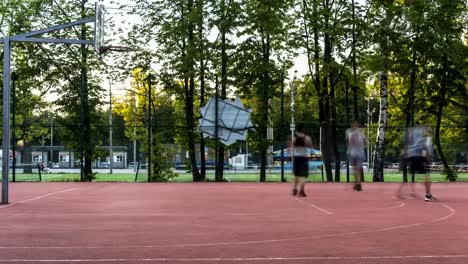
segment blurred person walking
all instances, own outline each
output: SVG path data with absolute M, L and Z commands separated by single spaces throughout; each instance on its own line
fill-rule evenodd
M 305 188 L 309 172 L 308 157 L 308 148 L 313 148 L 312 141 L 310 137 L 305 132 L 305 128 L 303 124 L 299 124 L 292 140 L 292 144 L 293 150 L 292 149 L 293 157 L 293 172 L 294 176 L 293 185 L 292 195 L 297 195 L 297 194 L 301 197 L 306 197 Z M 299 193 L 297 188 L 299 184 L 300 188 Z
M 369 142 L 365 135 L 361 131 L 359 122 L 353 120 L 352 127 L 346 130 L 347 150 L 347 154 L 349 157 L 350 162 L 353 167 L 355 178 L 354 189 L 357 191 L 362 191 L 362 187 L 361 183 L 363 178 L 363 163 L 365 156 L 364 150 L 364 146 L 369 144 Z
M 420 175 L 424 175 L 425 196 L 424 201 L 436 201 L 437 199 L 431 195 L 431 182 L 429 170 L 429 165 L 432 160 L 433 154 L 433 149 L 432 138 L 430 134 L 431 130 L 429 128 L 421 126 L 416 126 L 408 129 L 405 136 L 406 143 L 405 146 L 405 155 L 410 168 L 410 173 Z M 398 190 L 398 195 L 400 198 L 404 198 L 402 191 L 406 183 L 402 183 Z M 410 183 L 411 191 L 410 196 L 416 197 L 414 183 Z

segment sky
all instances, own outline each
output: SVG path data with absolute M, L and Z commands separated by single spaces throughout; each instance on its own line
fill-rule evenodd
M 301 77 L 307 74 L 308 70 L 308 66 L 307 57 L 303 54 L 293 59 L 293 66 L 288 71 L 287 75 L 287 79 L 292 80 L 294 76 Z M 124 83 L 117 83 L 113 84 L 114 89 L 113 94 L 116 95 L 121 95 L 125 94 L 125 86 L 128 86 L 130 80 L 128 80 Z M 115 23 L 122 25 L 121 21 L 126 14 L 120 15 L 116 15 L 112 16 L 112 12 L 117 12 L 110 9 L 111 10 L 107 11 L 111 13 L 112 19 Z M 116 7 L 115 1 L 111 0 L 100 0 L 99 2 L 103 4 L 106 8 L 112 7 Z M 128 0 L 121 0 L 117 3 L 122 4 L 128 3 L 132 5 L 132 1 Z M 363 4 L 366 0 L 356 0 L 357 3 Z M 109 87 L 108 81 L 103 84 L 103 87 Z M 97 0 L 90 0 L 89 3 L 94 4 Z M 131 18 L 130 21 L 138 20 L 138 18 Z M 158 65 L 153 65 L 154 68 L 158 68 Z M 213 31 L 212 35 L 216 35 L 217 33 Z M 118 43 L 113 43 L 114 45 L 118 45 Z

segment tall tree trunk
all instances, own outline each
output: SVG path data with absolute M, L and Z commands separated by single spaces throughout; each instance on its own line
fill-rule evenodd
M 262 55 L 263 73 L 261 78 L 262 82 L 260 85 L 262 86 L 260 96 L 259 95 L 260 103 L 260 109 L 261 109 L 259 126 L 260 146 L 260 160 L 261 164 L 260 171 L 260 182 L 265 182 L 266 180 L 267 151 L 268 147 L 267 132 L 268 121 L 269 97 L 270 80 L 269 79 L 269 70 L 270 48 L 271 42 L 269 33 L 265 33 L 262 27 L 261 31 L 262 39 Z
M 441 100 L 438 104 L 437 118 L 435 132 L 435 137 L 434 139 L 437 150 L 438 153 L 442 163 L 443 163 L 445 174 L 446 172 L 446 179 L 452 181 L 456 181 L 456 176 L 452 170 L 448 165 L 448 163 L 442 148 L 442 145 L 440 141 L 440 132 L 442 115 L 444 106 L 446 102 L 445 101 L 445 92 L 446 94 L 445 88 L 442 88 L 441 95 Z
M 387 127 L 388 117 L 388 65 L 389 61 L 388 60 L 390 51 L 389 48 L 389 39 L 388 34 L 393 16 L 388 5 L 392 5 L 392 1 L 382 3 L 385 14 L 380 24 L 380 44 L 382 68 L 379 78 L 380 86 L 380 104 L 378 126 L 374 155 L 373 166 L 373 181 L 384 181 L 383 166 L 385 151 L 385 139 Z
M 446 179 L 452 181 L 456 181 L 457 177 L 449 166 L 441 145 L 440 138 L 440 132 L 441 122 L 443 111 L 443 109 L 446 104 L 447 82 L 448 66 L 447 57 L 445 54 L 444 59 L 443 68 L 443 76 L 442 80 L 440 100 L 438 103 L 437 119 L 435 131 L 435 142 L 438 153 L 444 167 L 444 171 L 446 174 Z
M 325 165 L 326 169 L 326 175 L 327 181 L 333 181 L 333 173 L 331 163 L 333 160 L 333 143 L 333 130 L 331 114 L 331 103 L 330 101 L 334 99 L 330 97 L 331 91 L 329 91 L 329 82 L 332 83 L 333 81 L 332 79 L 328 80 L 328 74 L 324 72 L 324 77 L 322 81 L 322 94 L 326 96 L 325 102 L 324 123 L 326 133 L 322 135 L 322 140 L 324 141 L 323 156 L 326 161 Z M 325 8 L 324 17 L 324 66 L 322 69 L 329 72 L 331 75 L 332 49 L 332 44 L 331 37 L 329 31 L 330 26 L 329 23 L 329 14 L 330 8 L 329 0 L 324 0 L 324 7 Z
M 325 121 L 322 123 L 323 127 L 323 131 L 321 135 L 322 141 L 322 156 L 324 161 L 326 176 L 326 178 L 328 182 L 332 182 L 333 181 L 332 158 L 332 153 L 331 146 L 332 144 L 330 136 L 331 132 L 330 121 L 330 114 L 328 110 L 329 108 L 330 110 L 330 99 L 327 97 L 324 101 L 324 110 L 325 108 L 324 117 Z
M 182 15 L 182 20 L 188 19 L 188 45 L 185 39 L 182 40 L 182 58 L 186 63 L 184 71 L 185 116 L 188 134 L 188 145 L 189 157 L 192 169 L 192 177 L 194 182 L 201 181 L 200 173 L 197 166 L 195 146 L 194 119 L 194 60 L 192 54 L 195 48 L 194 41 L 194 28 L 191 16 L 193 8 L 193 0 L 189 0 L 187 8 L 188 12 L 188 16 Z
M 227 69 L 228 57 L 226 52 L 227 48 L 226 37 L 227 31 L 225 23 L 221 23 L 220 29 L 221 41 L 221 98 L 222 100 L 226 99 L 227 91 Z M 217 161 L 218 163 L 216 167 L 216 181 L 223 181 L 224 164 L 225 150 L 224 145 L 219 144 L 218 151 L 217 155 L 218 155 Z M 226 7 L 225 0 L 221 0 L 221 21 L 225 21 Z
M 385 139 L 388 117 L 388 82 L 388 77 L 387 72 L 385 69 L 381 74 L 379 79 L 380 81 L 380 112 L 378 124 L 378 130 L 376 142 L 376 147 L 374 152 L 373 173 L 373 181 L 383 181 L 383 160 L 385 149 Z M 384 56 L 385 61 L 387 56 Z
M 405 150 L 408 143 L 407 132 L 408 127 L 410 126 L 411 120 L 411 97 L 406 107 L 405 124 L 405 128 L 404 135 L 405 135 L 404 142 L 404 146 L 401 148 Z M 408 182 L 408 167 L 407 169 L 408 161 L 406 155 L 406 151 L 403 151 L 401 159 L 401 164 L 400 168 L 402 168 L 403 178 L 403 182 Z
M 326 99 L 327 99 L 326 86 L 327 82 L 325 77 L 325 87 L 322 87 L 321 81 L 319 60 L 320 58 L 320 48 L 318 27 L 314 25 L 313 29 L 314 41 L 314 48 L 313 52 L 315 73 L 314 74 L 314 86 L 317 92 L 318 96 L 319 113 L 320 131 L 320 141 L 319 143 L 322 156 L 326 173 L 327 181 L 333 181 L 331 166 L 331 162 L 329 157 L 328 144 L 326 135 L 328 132 L 328 114 Z M 314 1 L 312 11 L 314 23 L 318 25 L 318 16 L 317 1 Z M 305 10 L 307 11 L 307 7 L 304 3 Z M 309 67 L 311 67 L 311 63 L 309 61 Z M 310 48 L 308 53 L 311 53 Z
M 335 182 L 340 182 L 340 172 L 340 167 L 341 163 L 340 156 L 338 149 L 337 128 L 336 113 L 335 92 L 335 87 L 333 75 L 333 70 L 330 74 L 330 92 L 331 106 L 330 104 L 331 110 L 331 135 L 330 135 L 333 146 L 333 150 L 335 165 Z
M 81 87 L 80 92 L 81 96 L 82 122 L 82 132 L 83 155 L 81 158 L 84 162 L 83 181 L 92 181 L 92 169 L 91 167 L 93 155 L 93 146 L 91 142 L 91 122 L 89 105 L 88 98 L 88 88 L 87 65 L 87 49 L 86 45 L 81 45 L 81 55 L 82 59 L 81 64 Z M 82 17 L 84 18 L 86 16 L 85 11 L 85 5 L 88 0 L 82 0 L 81 7 Z M 81 39 L 86 39 L 86 27 L 82 25 L 81 30 Z
M 352 0 L 352 18 L 353 22 L 352 29 L 352 56 L 353 78 L 353 83 L 352 87 L 353 97 L 353 106 L 354 120 L 359 121 L 358 103 L 357 88 L 357 73 L 356 52 L 356 45 L 357 41 L 356 34 L 356 25 L 355 6 L 355 2 L 356 1 Z
M 410 77 L 410 98 L 407 107 L 406 115 L 405 128 L 406 131 L 407 130 L 409 126 L 414 126 L 414 97 L 416 78 L 416 68 L 417 56 L 416 49 L 417 48 L 413 47 L 412 64 L 412 69 Z M 403 182 L 408 182 L 407 167 L 407 162 L 406 153 L 404 153 L 404 156 L 402 160 L 403 174 Z M 407 137 L 406 139 L 407 134 L 405 130 L 405 142 L 404 143 L 406 147 L 407 145 Z M 414 174 L 412 174 L 412 182 L 416 181 L 415 180 Z M 416 42 L 417 38 L 416 39 L 414 42 Z
M 306 17 L 309 13 L 309 11 L 306 0 L 303 0 L 303 20 L 306 42 L 306 47 L 308 62 L 309 74 L 313 79 L 314 87 L 318 95 L 320 131 L 320 140 L 318 144 L 321 151 L 327 177 L 327 181 L 333 181 L 333 179 L 329 154 L 327 138 L 328 130 L 328 119 L 327 102 L 326 104 L 327 96 L 326 88 L 327 86 L 327 80 L 324 81 L 325 88 L 322 87 L 320 73 L 320 63 L 319 65 L 320 51 L 319 34 L 317 26 L 313 26 L 313 50 L 310 45 L 310 37 L 309 28 Z M 314 1 L 312 10 L 313 20 L 314 24 L 318 24 L 318 18 L 317 1 Z M 311 69 L 313 65 L 314 69 Z
M 200 57 L 199 61 L 200 87 L 200 106 L 204 106 L 205 102 L 205 50 L 203 32 L 203 24 L 204 20 L 203 14 L 204 0 L 198 0 L 197 5 L 198 3 L 198 11 L 199 15 L 198 22 L 199 51 L 199 55 Z M 203 137 L 203 133 L 200 133 L 200 157 L 201 161 L 200 174 L 200 181 L 205 181 L 206 177 L 206 164 L 205 155 L 206 157 L 205 148 L 205 140 Z

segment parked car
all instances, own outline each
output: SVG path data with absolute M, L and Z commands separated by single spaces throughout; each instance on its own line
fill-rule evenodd
M 363 162 L 362 168 L 364 169 L 362 170 L 368 170 L 369 167 L 368 162 Z
M 100 163 L 100 168 L 109 168 L 110 166 L 109 167 L 109 162 L 105 161 Z
M 137 168 L 138 166 L 138 162 L 130 162 L 128 167 L 134 169 L 132 168 Z
M 52 163 L 52 166 L 50 167 L 55 168 L 60 168 L 60 164 L 58 163 Z

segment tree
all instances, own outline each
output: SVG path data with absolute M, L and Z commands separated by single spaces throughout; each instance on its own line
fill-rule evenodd
M 232 43 L 232 38 L 239 26 L 239 19 L 241 8 L 240 3 L 236 1 L 231 1 L 222 0 L 220 1 L 214 1 L 213 6 L 213 23 L 219 32 L 218 37 L 214 43 L 213 51 L 216 55 L 212 62 L 215 76 L 220 75 L 221 94 L 219 95 L 219 99 L 223 100 L 227 98 L 229 82 L 229 78 L 232 73 L 230 71 L 233 64 L 233 57 L 232 55 L 234 47 Z M 216 173 L 216 181 L 223 181 L 223 176 L 225 149 L 223 145 L 219 144 L 217 156 Z
M 313 86 L 317 93 L 320 128 L 322 137 L 320 142 L 326 173 L 327 181 L 340 181 L 340 158 L 337 133 L 338 117 L 337 113 L 339 88 L 343 90 L 346 86 L 344 77 L 348 67 L 348 60 L 352 57 L 354 77 L 353 89 L 355 96 L 355 109 L 357 109 L 357 76 L 356 50 L 358 34 L 355 33 L 360 29 L 356 28 L 359 12 L 355 12 L 357 8 L 354 2 L 345 1 L 311 0 L 302 0 L 299 8 L 301 35 L 305 37 L 301 40 L 301 46 L 305 49 L 308 60 L 308 73 L 313 81 Z M 335 160 L 335 178 L 333 178 L 332 164 Z M 350 34 L 353 40 L 347 39 Z M 346 52 L 349 48 L 352 52 Z
M 383 165 L 385 149 L 385 136 L 387 131 L 388 115 L 388 75 L 391 52 L 390 52 L 392 45 L 391 41 L 392 31 L 392 25 L 393 21 L 396 17 L 393 1 L 382 1 L 377 1 L 376 8 L 378 15 L 378 30 L 375 35 L 376 43 L 378 43 L 380 58 L 379 88 L 380 102 L 378 129 L 375 146 L 373 165 L 373 181 L 384 181 L 383 169 Z
M 117 114 L 123 117 L 125 124 L 125 134 L 127 138 L 141 142 L 141 147 L 140 151 L 148 155 L 148 133 L 147 129 L 149 104 L 151 104 L 151 115 L 153 119 L 152 133 L 153 137 L 151 141 L 152 145 L 152 155 L 151 164 L 148 164 L 148 168 L 152 170 L 152 178 L 149 180 L 158 182 L 167 181 L 176 176 L 172 169 L 172 164 L 168 162 L 168 157 L 172 155 L 174 150 L 169 147 L 169 144 L 174 143 L 172 139 L 172 135 L 174 124 L 173 116 L 174 110 L 173 103 L 169 95 L 158 87 L 152 84 L 151 91 L 147 81 L 147 74 L 141 69 L 135 69 L 132 73 L 133 78 L 131 83 L 131 87 L 123 98 L 115 104 L 115 110 Z M 149 102 L 149 92 L 151 92 L 151 102 Z
M 463 91 L 466 86 L 466 74 L 464 77 L 464 64 L 466 68 L 466 60 L 460 58 L 466 58 L 468 47 L 464 45 L 462 37 L 466 23 L 466 19 L 460 19 L 466 10 L 466 3 L 463 1 L 441 1 L 437 4 L 434 4 L 434 10 L 430 19 L 435 30 L 433 37 L 435 44 L 431 53 L 431 63 L 430 71 L 434 74 L 428 86 L 432 93 L 432 97 L 436 107 L 435 116 L 436 120 L 435 133 L 434 139 L 437 151 L 444 166 L 444 170 L 449 181 L 456 181 L 456 175 L 449 166 L 448 162 L 441 143 L 441 127 L 443 111 L 449 104 L 453 103 L 457 104 L 456 98 L 464 95 Z
M 245 39 L 239 46 L 236 58 L 236 64 L 235 68 L 237 73 L 236 79 L 240 86 L 240 90 L 246 97 L 253 96 L 256 101 L 253 113 L 253 121 L 256 126 L 254 146 L 260 151 L 260 181 L 266 181 L 267 150 L 270 143 L 267 139 L 267 128 L 270 122 L 269 113 L 270 105 L 270 101 L 276 93 L 274 87 L 278 88 L 279 80 L 279 73 L 273 60 L 275 55 L 287 51 L 287 46 L 290 42 L 288 32 L 290 32 L 290 24 L 287 12 L 291 7 L 292 1 L 273 1 L 258 0 L 254 1 L 242 1 L 243 11 L 242 22 L 244 26 L 241 36 Z

